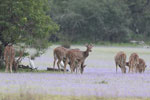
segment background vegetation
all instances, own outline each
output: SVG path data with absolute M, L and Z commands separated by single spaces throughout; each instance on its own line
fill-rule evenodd
M 9 43 L 15 44 L 22 43 L 31 47 L 32 47 L 36 48 L 40 50 L 45 48 L 48 47 L 49 43 L 48 38 L 50 37 L 51 33 L 55 33 L 59 28 L 57 24 L 51 19 L 49 14 L 48 13 L 50 10 L 50 8 L 49 1 L 47 0 L 7 0 L 0 0 L 0 50 L 1 48 L 0 53 L 1 57 L 3 54 L 2 52 L 5 46 Z
M 143 40 L 147 42 L 149 41 L 150 33 L 150 4 L 149 0 L 133 0 L 135 1 L 127 0 L 26 0 L 28 1 L 22 0 L 0 0 L 0 56 L 2 57 L 3 48 L 9 43 L 15 44 L 22 43 L 26 46 L 34 47 L 39 51 L 44 49 L 48 47 L 50 41 L 55 42 L 64 42 L 64 44 L 77 43 L 91 42 L 96 43 L 103 42 L 103 43 L 107 42 L 122 43 L 127 43 L 131 40 L 137 40 L 141 41 Z
M 120 42 L 128 42 L 131 40 L 142 40 L 147 41 L 149 40 L 150 32 L 150 4 L 149 0 L 133 0 L 135 1 L 127 0 L 53 0 L 52 5 L 52 9 L 50 13 L 52 17 L 52 18 L 60 27 L 59 35 L 54 35 L 53 38 L 49 38 L 54 41 L 63 40 L 67 40 L 73 42 L 83 42 L 85 41 L 97 43 L 98 42 Z

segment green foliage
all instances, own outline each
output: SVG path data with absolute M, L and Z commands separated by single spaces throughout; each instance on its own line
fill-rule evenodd
M 81 41 L 91 41 L 96 43 L 100 41 L 121 42 L 127 42 L 130 40 L 134 39 L 143 40 L 148 36 L 150 36 L 150 28 L 149 30 L 150 22 L 150 11 L 149 0 L 137 0 L 133 1 L 129 0 L 53 0 L 52 4 L 52 10 L 51 14 L 53 19 L 60 25 L 60 31 L 57 36 L 61 39 L 60 40 L 64 37 L 67 37 L 68 41 L 74 42 Z M 141 34 L 142 35 L 137 35 L 137 34 Z M 58 36 L 60 35 L 61 37 Z
M 0 7 L 0 42 L 1 40 L 2 44 L 13 43 L 13 44 L 20 43 L 24 43 L 27 45 L 29 45 L 36 48 L 46 48 L 48 45 L 48 39 L 52 33 L 55 33 L 58 28 L 57 24 L 55 24 L 47 13 L 50 11 L 50 6 L 48 0 L 1 0 Z

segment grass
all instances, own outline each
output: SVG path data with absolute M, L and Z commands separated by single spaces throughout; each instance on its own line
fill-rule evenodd
M 76 97 L 78 96 L 69 96 L 53 95 L 46 95 L 36 94 L 24 93 L 20 93 L 16 94 L 18 93 L 12 94 L 2 94 L 1 92 L 0 96 L 0 100 L 150 100 L 150 98 L 127 98 L 129 97 L 125 98 L 121 98 L 113 97 L 114 98 L 108 97 L 103 97 L 89 96 L 85 97 L 81 96 Z
M 62 73 L 64 72 L 48 71 L 46 69 L 48 67 L 52 67 L 53 61 L 53 49 L 58 45 L 54 45 L 49 48 L 46 53 L 42 55 L 42 56 L 35 59 L 35 65 L 39 66 L 39 67 L 44 69 L 45 68 L 45 70 L 41 70 L 37 71 L 35 70 L 31 71 L 30 69 L 19 69 L 18 72 L 20 74 L 8 74 L 0 73 L 1 74 L 0 83 L 1 92 L 5 93 L 0 93 L 0 100 L 61 100 L 59 99 L 66 100 L 150 100 L 150 98 L 138 98 L 138 96 L 141 97 L 149 97 L 149 87 L 148 83 L 150 82 L 149 77 L 149 68 L 146 69 L 146 73 L 138 75 L 134 75 L 126 74 L 125 75 L 119 74 L 115 74 L 115 69 L 114 58 L 115 54 L 119 51 L 124 51 L 127 55 L 127 62 L 129 57 L 132 52 L 137 52 L 141 58 L 143 58 L 146 62 L 148 66 L 150 65 L 149 60 L 149 58 L 150 50 L 148 49 L 138 47 L 123 47 L 99 46 L 95 46 L 87 59 L 85 63 L 86 63 L 87 67 L 83 75 L 69 74 L 49 74 L 52 73 Z M 27 87 L 27 91 L 31 91 L 28 93 L 20 93 L 18 89 L 23 86 L 23 87 Z M 80 48 L 81 50 L 85 50 L 85 46 L 75 45 L 71 48 Z M 10 90 L 9 94 L 5 94 L 9 92 L 5 92 L 5 88 L 9 90 Z M 11 90 L 15 90 L 18 91 L 13 94 L 12 95 Z M 104 95 L 107 96 L 114 96 L 113 98 L 109 97 L 100 97 Z M 26 63 L 24 64 L 28 64 L 28 59 L 23 61 Z M 81 95 L 84 94 L 88 96 L 84 97 Z M 40 93 L 38 94 L 34 94 L 34 91 L 38 91 L 35 93 Z M 39 73 L 48 73 L 46 74 L 37 74 Z M 39 94 L 45 92 L 48 94 Z M 4 72 L 5 69 L 1 70 L 0 71 Z M 125 95 L 129 96 L 127 99 Z M 36 74 L 31 74 L 33 73 L 38 73 Z M 25 92 L 26 88 L 25 89 L 23 88 Z M 95 92 L 95 88 L 96 90 L 96 95 Z M 66 96 L 66 95 L 70 95 L 71 96 Z M 125 96 L 125 97 L 122 97 L 122 95 Z M 91 92 L 91 96 L 89 96 L 90 94 Z M 55 68 L 57 68 L 56 65 Z M 106 69 L 109 68 L 111 69 Z M 56 95 L 51 95 L 54 94 Z M 77 97 L 75 96 L 78 95 Z

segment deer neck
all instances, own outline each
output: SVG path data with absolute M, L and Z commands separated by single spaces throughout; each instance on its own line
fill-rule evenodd
M 87 50 L 83 52 L 84 56 L 84 58 L 88 57 L 89 55 L 89 51 Z

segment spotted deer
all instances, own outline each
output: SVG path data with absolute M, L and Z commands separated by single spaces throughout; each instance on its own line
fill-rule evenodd
M 136 72 L 143 73 L 144 73 L 146 66 L 145 61 L 141 58 L 139 58 L 139 64 L 137 66 Z
M 57 66 L 60 71 L 60 63 L 61 63 L 61 61 L 63 61 L 66 58 L 66 54 L 68 50 L 67 48 L 64 48 L 64 47 L 56 47 L 53 52 L 53 56 L 54 56 L 53 68 L 55 68 L 55 63 L 56 63 L 56 61 L 57 61 Z M 57 60 L 58 60 L 58 61 Z
M 60 47 L 57 47 L 54 49 L 53 54 L 54 55 L 53 69 L 55 69 L 55 63 L 56 63 L 56 61 L 57 61 L 57 65 L 59 70 L 60 70 L 60 66 L 62 66 L 62 62 L 65 63 L 65 60 L 66 60 L 66 54 L 67 54 L 68 50 L 72 50 L 72 51 L 79 51 L 79 49 L 77 48 L 76 49 L 68 49 L 60 46 Z M 67 63 L 70 64 L 70 62 Z M 78 63 L 78 61 L 76 63 Z M 85 66 L 84 64 L 83 66 Z M 58 60 L 58 61 L 57 60 Z
M 117 67 L 119 66 L 121 69 L 122 73 L 126 73 L 126 66 L 125 68 L 126 62 L 126 54 L 122 51 L 121 51 L 117 53 L 115 57 L 116 71 L 117 74 Z
M 141 58 L 139 58 L 139 63 L 136 67 L 136 73 L 139 72 L 140 73 L 144 73 L 146 66 L 145 61 Z M 126 66 L 130 67 L 129 66 L 129 62 L 126 62 Z
M 92 44 L 88 44 L 87 46 L 86 44 L 86 48 L 88 48 L 84 51 L 76 50 L 68 50 L 66 57 L 66 59 L 64 67 L 64 71 L 66 71 L 66 66 L 68 63 L 69 61 L 70 63 L 71 74 L 76 68 L 77 67 L 81 68 L 80 69 L 80 71 L 82 74 L 85 66 L 84 63 L 86 58 L 89 56 L 89 52 L 92 52 L 93 45 Z M 78 66 L 75 66 L 75 62 L 78 62 Z
M 19 56 L 17 60 L 15 60 L 15 50 L 13 46 L 14 45 L 7 45 L 4 50 L 4 58 L 6 66 L 5 71 L 5 72 L 9 72 L 8 71 L 9 68 L 11 73 L 12 73 L 12 69 L 14 68 L 15 72 L 17 71 L 19 63 L 21 60 L 21 58 L 23 55 L 25 48 L 24 48 L 22 52 L 20 49 L 20 53 Z
M 8 68 L 9 68 L 11 73 L 12 73 L 12 69 L 13 63 L 15 60 L 15 51 L 13 45 L 9 45 L 9 44 L 5 47 L 4 52 L 4 58 L 6 66 L 5 71 L 6 72 L 8 72 Z
M 132 70 L 132 74 L 134 72 L 136 72 L 137 65 L 139 64 L 139 57 L 137 53 L 132 53 L 129 58 L 129 61 L 127 65 L 129 66 L 129 74 Z

